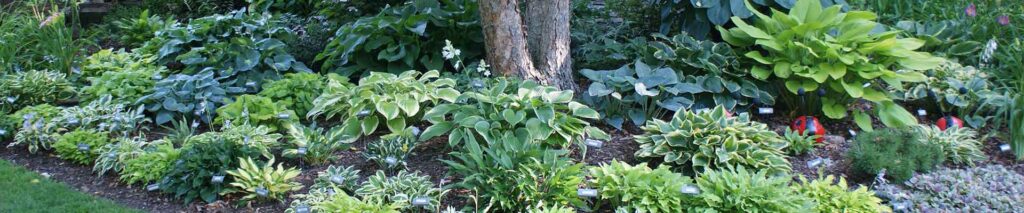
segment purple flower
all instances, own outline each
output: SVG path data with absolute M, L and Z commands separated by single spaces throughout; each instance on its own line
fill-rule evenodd
M 976 5 L 972 3 L 971 4 L 970 3 L 966 9 L 965 8 L 965 12 L 968 16 L 972 17 L 975 17 L 977 14 Z
M 1006 26 L 1010 24 L 1010 20 L 1009 16 L 1005 15 L 1002 15 L 997 18 L 999 24 Z

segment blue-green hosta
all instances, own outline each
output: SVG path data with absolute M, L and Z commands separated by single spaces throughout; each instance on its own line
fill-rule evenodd
M 386 125 L 391 132 L 404 130 L 408 125 L 419 121 L 420 114 L 426 111 L 431 107 L 444 102 L 452 103 L 459 97 L 460 92 L 454 89 L 455 81 L 448 78 L 439 78 L 439 71 L 431 71 L 422 73 L 415 71 L 408 71 L 399 75 L 375 72 L 360 80 L 357 86 L 339 79 L 331 79 L 328 83 L 328 87 L 313 103 L 313 108 L 308 112 L 307 117 L 314 118 L 322 116 L 331 119 L 343 120 L 343 134 L 349 136 L 349 140 L 354 140 L 363 135 L 373 134 L 381 124 Z
M 467 103 L 441 104 L 424 114 L 424 118 L 434 124 L 424 131 L 419 139 L 424 140 L 450 132 L 449 143 L 454 146 L 463 142 L 470 137 L 486 139 L 498 137 L 504 132 L 514 132 L 520 139 L 541 141 L 546 145 L 561 147 L 571 144 L 582 144 L 586 137 L 605 141 L 609 138 L 607 134 L 583 119 L 598 119 L 599 115 L 596 111 L 580 103 L 573 101 L 573 92 L 540 85 L 532 82 L 517 82 L 513 80 L 498 79 L 489 87 L 465 93 L 458 100 L 466 100 Z
M 994 117 L 990 115 L 993 107 L 1001 107 L 1002 104 L 991 105 L 991 103 L 1000 103 L 1008 101 L 1006 96 L 997 91 L 997 86 L 991 82 L 988 73 L 971 66 L 964 66 L 958 63 L 950 61 L 935 69 L 928 71 L 929 75 L 926 81 L 915 83 L 907 84 L 902 88 L 893 88 L 901 92 L 894 94 L 899 98 L 909 101 L 921 101 L 931 112 L 955 112 L 969 125 L 976 128 L 982 127 Z
M 912 38 L 899 38 L 897 31 L 870 33 L 878 24 L 874 13 L 863 11 L 840 12 L 840 6 L 823 8 L 819 0 L 799 0 L 788 14 L 776 11 L 769 16 L 753 10 L 758 19 L 752 25 L 737 17 L 732 18 L 736 27 L 729 29 L 718 27 L 724 40 L 735 46 L 749 50 L 743 55 L 759 64 L 749 71 L 755 78 L 764 80 L 775 79 L 784 83 L 790 97 L 802 91 L 816 91 L 820 89 L 825 92 L 821 99 L 821 110 L 827 117 L 837 119 L 846 117 L 849 106 L 860 99 L 872 102 L 879 118 L 886 126 L 907 126 L 916 124 L 917 120 L 906 110 L 894 103 L 890 95 L 883 85 L 902 86 L 904 82 L 920 82 L 927 78 L 917 70 L 933 69 L 945 60 L 916 50 L 924 45 L 924 41 Z M 855 110 L 854 115 L 861 127 L 868 130 L 871 117 L 861 110 Z
M 785 174 L 791 170 L 791 166 L 782 150 L 788 146 L 787 141 L 783 139 L 776 133 L 770 130 L 766 124 L 751 121 L 748 114 L 744 113 L 737 116 L 730 116 L 722 106 L 703 112 L 679 111 L 669 121 L 653 120 L 643 127 L 644 134 L 636 137 L 636 141 L 641 147 L 634 155 L 641 158 L 661 158 L 665 163 L 675 166 L 681 166 L 683 171 L 692 171 L 696 173 L 730 167 L 744 167 L 757 170 L 762 170 L 772 174 Z
M 192 75 L 176 74 L 163 79 L 156 83 L 154 91 L 140 98 L 137 103 L 145 104 L 146 110 L 156 115 L 155 124 L 163 124 L 180 117 L 193 118 L 207 123 L 212 122 L 215 109 L 231 101 L 228 95 L 243 92 L 242 88 L 226 86 L 233 83 L 233 80 L 224 81 L 224 78 L 215 78 L 213 72 L 208 70 Z

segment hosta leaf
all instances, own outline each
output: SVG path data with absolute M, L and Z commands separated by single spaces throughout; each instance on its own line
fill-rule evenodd
M 379 124 L 378 116 L 371 115 L 360 121 L 360 125 L 362 129 L 362 134 L 367 135 L 371 134 L 375 131 Z
M 872 118 L 867 114 L 862 111 L 858 110 L 853 113 L 855 122 L 862 130 L 867 131 L 874 131 L 872 124 Z
M 397 104 L 388 102 L 378 102 L 376 105 L 377 110 L 383 115 L 385 119 L 389 119 L 387 120 L 393 119 L 399 116 L 399 108 Z
M 417 114 L 420 108 L 419 103 L 419 102 L 411 98 L 405 97 L 403 97 L 399 99 L 398 98 L 397 103 L 401 110 L 405 112 L 407 116 L 413 116 Z

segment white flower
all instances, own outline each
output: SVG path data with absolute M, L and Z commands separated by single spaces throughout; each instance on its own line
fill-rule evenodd
M 482 59 L 479 63 L 479 64 L 477 67 L 477 72 L 483 73 L 485 77 L 490 77 L 491 73 L 488 69 L 489 69 L 489 65 L 483 60 Z
M 985 46 L 981 56 L 981 59 L 983 63 L 989 63 L 991 59 L 998 46 L 997 42 L 993 39 L 990 39 Z
M 457 57 L 462 53 L 459 49 L 454 48 L 450 40 L 445 40 L 446 44 L 446 45 L 442 50 L 442 54 L 445 59 L 451 59 Z

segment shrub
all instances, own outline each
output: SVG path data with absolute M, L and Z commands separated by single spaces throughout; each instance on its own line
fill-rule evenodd
M 66 79 L 65 74 L 52 71 L 47 71 L 31 70 L 33 71 L 17 72 L 0 77 L 0 97 L 13 98 L 14 109 L 42 104 L 53 104 L 70 99 L 76 95 L 76 92 L 70 81 Z
M 146 145 L 142 153 L 135 157 L 128 159 L 123 162 L 125 168 L 120 173 L 120 180 L 130 185 L 137 183 L 147 184 L 159 181 L 163 177 L 179 158 L 180 154 L 180 150 L 174 148 L 173 144 L 165 141 L 158 141 Z
M 1014 171 L 999 165 L 959 169 L 944 168 L 928 174 L 919 175 L 907 181 L 905 187 L 898 187 L 894 185 L 884 185 L 878 187 L 878 191 L 891 196 L 895 199 L 908 200 L 913 204 L 910 211 L 923 212 L 951 212 L 966 211 L 989 212 L 1020 212 L 1024 210 L 1020 205 L 1015 205 L 1018 200 L 1024 199 L 1024 195 L 1019 192 L 1024 191 L 1024 177 Z
M 289 48 L 290 53 L 299 61 L 314 67 L 316 63 L 315 59 L 317 55 L 323 51 L 338 27 L 337 22 L 331 22 L 328 18 L 321 16 L 315 16 L 307 17 L 300 14 L 294 15 L 292 14 L 280 14 L 281 24 L 295 32 L 296 36 L 283 40 L 283 41 Z M 287 11 L 291 13 L 295 11 Z
M 28 116 L 19 130 L 14 137 L 14 141 L 6 146 L 9 148 L 18 145 L 26 145 L 30 153 L 34 154 L 40 149 L 46 150 L 50 149 L 51 145 L 56 142 L 60 138 L 59 129 L 53 122 L 45 122 L 45 118 Z
M 259 96 L 270 98 L 278 105 L 285 109 L 289 109 L 294 110 L 297 115 L 301 116 L 305 116 L 313 106 L 314 101 L 322 92 L 326 86 L 326 78 L 318 74 L 312 73 L 289 73 L 282 79 L 264 84 L 263 89 L 259 94 Z M 348 81 L 346 78 L 342 81 Z
M 354 192 L 359 184 L 359 174 L 360 170 L 355 169 L 351 166 L 345 167 L 331 165 L 323 171 L 319 172 L 316 179 L 314 179 L 314 183 L 310 188 L 311 190 L 318 189 L 330 189 L 334 188 L 350 192 Z
M 11 114 L 5 115 L 4 119 L 13 124 L 19 125 L 15 127 L 25 127 L 25 120 L 42 119 L 44 123 L 48 123 L 60 115 L 62 111 L 62 108 L 54 106 L 47 104 L 40 104 L 38 105 L 28 106 L 21 109 Z
M 585 137 L 601 140 L 609 139 L 606 133 L 599 129 L 590 125 L 584 118 L 595 119 L 599 118 L 597 111 L 572 100 L 572 91 L 559 90 L 553 87 L 540 86 L 533 82 L 517 82 L 513 80 L 499 79 L 494 81 L 490 87 L 473 92 L 467 92 L 458 99 L 467 101 L 464 103 L 442 104 L 435 107 L 424 114 L 424 118 L 432 123 L 419 137 L 423 141 L 450 132 L 449 145 L 456 146 L 470 139 L 481 140 L 488 138 L 500 138 L 504 132 L 514 132 L 518 135 L 524 133 L 522 137 L 542 143 L 546 146 L 563 147 L 572 144 L 582 144 Z
M 430 200 L 429 204 L 424 208 L 429 209 L 436 209 L 444 192 L 440 189 L 435 187 L 431 182 L 428 176 L 423 176 L 416 173 L 408 173 L 404 171 L 399 171 L 396 176 L 386 177 L 383 171 L 378 170 L 375 175 L 369 177 L 355 193 L 365 200 L 377 203 L 387 203 L 398 207 L 403 210 L 413 210 L 414 206 L 411 203 L 413 199 L 424 197 Z
M 366 145 L 366 149 L 364 153 L 364 157 L 371 161 L 375 162 L 378 166 L 380 168 L 388 170 L 405 169 L 407 165 L 407 158 L 412 152 L 418 144 L 418 142 L 409 129 L 404 131 L 393 133 L 388 135 L 382 136 L 379 141 L 373 142 Z
M 144 95 L 152 92 L 156 83 L 155 77 L 163 74 L 166 70 L 153 64 L 152 57 L 142 56 L 137 53 L 113 52 L 109 50 L 103 50 L 94 54 L 87 59 L 83 72 L 88 72 L 88 75 L 84 74 L 90 84 L 82 89 L 82 98 L 86 101 L 92 101 L 108 95 L 113 97 L 114 102 L 135 106 L 135 102 Z
M 223 183 L 214 183 L 211 178 L 216 175 L 227 175 L 226 171 L 238 167 L 240 162 L 237 160 L 246 157 L 259 157 L 261 153 L 259 149 L 233 142 L 226 141 L 222 138 L 216 138 L 211 140 L 203 141 L 197 140 L 182 147 L 180 158 L 167 172 L 166 176 L 159 182 L 160 190 L 172 194 L 177 198 L 182 199 L 185 203 L 189 203 L 198 198 L 208 203 L 213 202 L 218 199 L 219 194 L 225 191 L 232 180 L 226 178 Z
M 846 156 L 852 164 L 851 168 L 855 173 L 875 175 L 882 172 L 894 181 L 901 182 L 910 178 L 914 172 L 927 172 L 945 160 L 946 156 L 939 144 L 926 143 L 920 140 L 920 136 L 913 129 L 886 129 L 863 133 L 857 136 Z
M 62 135 L 53 146 L 54 149 L 60 158 L 84 165 L 92 164 L 99 155 L 99 148 L 107 144 L 111 143 L 109 138 L 108 133 L 88 130 L 77 130 Z
M 798 0 L 788 14 L 776 11 L 770 17 L 757 11 L 751 12 L 759 18 L 752 26 L 738 17 L 731 18 L 736 27 L 727 30 L 719 27 L 723 39 L 734 46 L 750 49 L 743 55 L 759 64 L 749 71 L 756 79 L 767 80 L 772 76 L 783 82 L 790 97 L 804 91 L 816 91 L 820 89 L 826 93 L 820 99 L 822 112 L 829 118 L 837 119 L 846 117 L 848 107 L 860 99 L 872 102 L 879 118 L 885 126 L 899 127 L 916 125 L 917 120 L 907 111 L 892 101 L 891 96 L 881 85 L 901 86 L 903 82 L 919 82 L 925 80 L 925 76 L 917 71 L 931 69 L 939 65 L 944 59 L 932 56 L 927 53 L 914 51 L 923 45 L 924 41 L 912 38 L 897 38 L 897 32 L 868 33 L 877 26 L 875 14 L 865 11 L 840 12 L 842 6 L 835 5 L 822 9 L 820 0 Z M 862 129 L 870 129 L 870 117 L 859 108 L 853 113 Z
M 982 142 L 984 139 L 979 140 L 976 130 L 968 128 L 948 128 L 944 131 L 935 126 L 919 126 L 917 130 L 922 142 L 940 146 L 944 152 L 947 160 L 955 164 L 964 164 L 974 166 L 976 162 L 980 162 L 986 160 L 987 156 L 982 150 Z
M 357 213 L 369 212 L 386 213 L 399 213 L 401 208 L 398 204 L 387 204 L 376 201 L 362 200 L 350 196 L 343 192 L 338 192 L 322 202 L 318 202 L 314 204 L 314 209 L 318 209 L 321 212 Z
M 146 8 L 152 9 L 156 14 L 175 15 L 180 15 L 180 18 L 195 18 L 212 14 L 226 12 L 236 8 L 242 5 L 243 1 L 233 0 L 219 0 L 205 1 L 183 0 L 143 0 L 142 4 Z
M 328 131 L 318 127 L 307 127 L 300 124 L 292 124 L 288 126 L 288 131 L 290 138 L 285 145 L 282 155 L 290 158 L 300 158 L 304 161 L 316 165 L 321 165 L 338 158 L 333 151 L 348 148 L 350 144 L 345 142 L 345 138 L 338 127 L 333 128 Z M 305 149 L 305 153 L 299 154 L 299 148 Z
M 218 141 L 222 140 L 225 142 L 236 143 L 253 150 L 258 150 L 264 157 L 273 158 L 273 154 L 269 151 L 272 149 L 280 146 L 281 134 L 271 132 L 267 126 L 256 126 L 245 124 L 242 125 L 232 126 L 222 129 L 222 132 L 218 133 L 211 133 L 209 132 L 195 137 L 197 142 L 201 142 Z
M 814 212 L 826 213 L 831 212 L 868 213 L 873 212 L 891 212 L 892 210 L 887 206 L 882 204 L 882 200 L 875 196 L 875 193 L 863 186 L 851 191 L 845 179 L 840 177 L 837 184 L 833 175 L 809 181 L 803 176 L 800 177 L 800 183 L 794 185 L 793 189 L 800 194 L 809 198 L 816 203 L 813 209 Z
M 298 116 L 296 116 L 294 111 L 288 109 L 274 102 L 269 98 L 253 95 L 241 95 L 236 97 L 234 101 L 226 104 L 217 109 L 217 116 L 214 121 L 215 124 L 222 124 L 240 125 L 247 124 L 255 126 L 267 126 L 271 132 L 285 129 L 288 124 L 298 122 Z
M 97 148 L 100 157 L 97 158 L 92 170 L 97 173 L 101 177 L 108 172 L 113 172 L 131 176 L 131 174 L 125 173 L 127 165 L 127 162 L 137 158 L 145 153 L 145 148 L 151 144 L 159 144 L 164 142 L 158 141 L 149 142 L 145 136 L 138 136 L 134 137 L 123 137 L 115 139 L 114 142 Z
M 353 86 L 340 79 L 331 79 L 325 92 L 312 102 L 314 106 L 306 116 L 311 118 L 323 115 L 327 118 L 338 118 L 343 121 L 343 134 L 356 137 L 350 138 L 355 141 L 359 136 L 373 134 L 380 124 L 385 124 L 390 131 L 394 132 L 404 130 L 408 123 L 417 122 L 421 110 L 426 112 L 429 107 L 437 104 L 441 101 L 454 102 L 460 93 L 452 88 L 455 84 L 454 80 L 446 78 L 439 78 L 439 71 L 430 71 L 422 74 L 415 71 L 408 71 L 398 75 L 387 73 L 373 73 L 359 81 L 358 86 Z
M 156 114 L 155 122 L 159 125 L 166 123 L 177 117 L 186 118 L 195 118 L 209 124 L 212 120 L 214 110 L 230 101 L 228 94 L 240 93 L 244 89 L 226 86 L 233 83 L 222 78 L 214 78 L 213 71 L 204 71 L 193 75 L 176 74 L 157 82 L 154 91 L 138 99 L 138 103 L 145 104 L 147 111 Z
M 120 30 L 121 36 L 119 42 L 124 46 L 133 48 L 142 46 L 146 42 L 150 40 L 155 36 L 156 32 L 162 29 L 167 28 L 176 23 L 171 17 L 163 18 L 157 14 L 150 15 L 150 10 L 147 9 L 142 11 L 136 18 L 118 20 L 114 20 L 113 24 Z
M 685 212 L 687 208 L 694 200 L 678 192 L 682 187 L 693 182 L 690 178 L 670 171 L 668 166 L 663 165 L 653 170 L 644 165 L 633 166 L 614 160 L 609 164 L 605 164 L 599 167 L 593 167 L 589 169 L 590 185 L 599 191 L 602 200 L 610 201 L 610 205 L 629 212 Z
M 792 155 L 803 155 L 813 150 L 817 146 L 822 144 L 815 141 L 821 136 L 813 134 L 809 135 L 809 132 L 804 132 L 802 135 L 799 131 L 795 131 L 789 128 L 787 128 L 783 137 L 787 141 L 789 145 L 785 150 L 788 153 Z
M 577 188 L 583 180 L 582 164 L 576 164 L 566 157 L 567 151 L 547 148 L 543 148 L 538 142 L 519 138 L 510 131 L 479 142 L 467 132 L 463 132 L 466 142 L 455 151 L 450 154 L 453 160 L 442 160 L 454 173 L 464 178 L 452 187 L 460 189 L 473 190 L 474 196 L 479 208 L 486 206 L 493 211 L 521 211 L 527 206 L 543 202 L 548 204 L 583 206 L 582 202 L 576 194 Z M 484 209 L 475 209 L 480 212 Z
M 111 96 L 105 96 L 101 98 L 93 101 L 86 105 L 63 108 L 59 116 L 52 119 L 52 122 L 66 129 L 73 130 L 90 130 L 106 132 L 113 136 L 124 137 L 134 134 L 141 130 L 148 130 L 147 124 L 151 122 L 143 113 L 143 108 L 141 107 L 134 109 L 129 108 L 123 104 L 113 102 Z
M 723 107 L 719 106 L 711 110 L 702 112 L 695 112 L 683 110 L 677 112 L 670 121 L 653 120 L 643 127 L 644 134 L 635 138 L 641 148 L 634 154 L 641 158 L 661 158 L 666 163 L 677 166 L 689 166 L 694 173 L 699 173 L 729 167 L 743 167 L 755 170 L 762 170 L 774 175 L 787 173 L 792 169 L 782 150 L 788 146 L 787 141 L 783 140 L 777 133 L 770 131 L 766 124 L 750 121 L 748 114 L 742 114 L 738 116 L 730 116 Z
M 371 71 L 381 71 L 396 73 L 412 70 L 443 70 L 444 60 L 441 50 L 445 45 L 445 39 L 457 42 L 455 46 L 461 48 L 467 61 L 472 61 L 483 52 L 482 29 L 479 24 L 479 16 L 476 1 L 468 0 L 419 0 L 412 4 L 397 5 L 386 9 L 376 15 L 361 18 L 340 27 L 322 53 L 317 56 L 318 61 L 323 61 L 322 70 L 336 72 L 344 76 L 353 76 L 364 75 Z M 384 68 L 387 70 L 372 70 Z
M 933 70 L 928 71 L 928 78 L 925 82 L 907 84 L 902 88 L 894 88 L 894 90 L 903 91 L 895 95 L 909 101 L 916 101 L 932 111 L 947 112 L 954 112 L 962 118 L 969 125 L 976 128 L 982 127 L 994 116 L 987 114 L 992 110 L 986 105 L 990 102 L 997 100 L 1002 103 L 1006 97 L 998 92 L 995 83 L 989 81 L 988 73 L 970 66 L 966 66 L 953 62 L 947 62 Z
M 141 55 L 139 53 L 131 52 L 127 52 L 123 49 L 116 51 L 109 49 L 103 49 L 87 57 L 83 63 L 80 76 L 84 78 L 96 77 L 109 72 L 123 72 L 137 70 L 148 67 L 153 67 L 153 58 L 149 56 Z
M 703 202 L 693 207 L 694 212 L 805 212 L 812 206 L 808 198 L 791 189 L 788 185 L 791 179 L 786 176 L 770 176 L 766 170 L 754 172 L 741 167 L 737 169 L 713 170 L 703 173 L 696 178 L 696 182 L 700 189 L 701 193 L 697 198 Z
M 680 32 L 690 33 L 700 39 L 710 39 L 712 35 L 710 32 L 713 27 L 729 25 L 736 22 L 735 19 L 730 20 L 730 16 L 738 19 L 757 19 L 752 16 L 760 11 L 776 10 L 782 11 L 804 10 L 799 7 L 794 7 L 795 0 L 757 1 L 741 1 L 737 0 L 719 1 L 679 1 L 657 0 L 653 1 L 637 0 L 626 0 L 625 2 L 649 2 L 654 5 L 647 7 L 641 7 L 643 15 L 633 15 L 625 17 L 639 16 L 644 19 L 632 18 L 657 28 L 651 28 L 665 34 Z M 840 6 L 847 8 L 845 0 L 820 0 L 821 4 L 828 6 L 833 5 Z M 634 9 L 626 7 L 628 12 Z
M 283 165 L 279 164 L 274 169 L 274 159 L 270 159 L 267 163 L 262 166 L 257 165 L 252 158 L 243 159 L 239 157 L 240 167 L 235 170 L 227 171 L 234 179 L 230 186 L 237 187 L 237 191 L 245 192 L 245 196 L 241 198 L 242 201 L 249 202 L 256 200 L 283 200 L 284 196 L 289 192 L 298 190 L 302 188 L 302 184 L 292 180 L 300 174 L 300 170 L 292 168 L 285 170 Z M 233 190 L 229 190 L 226 194 L 236 192 Z

